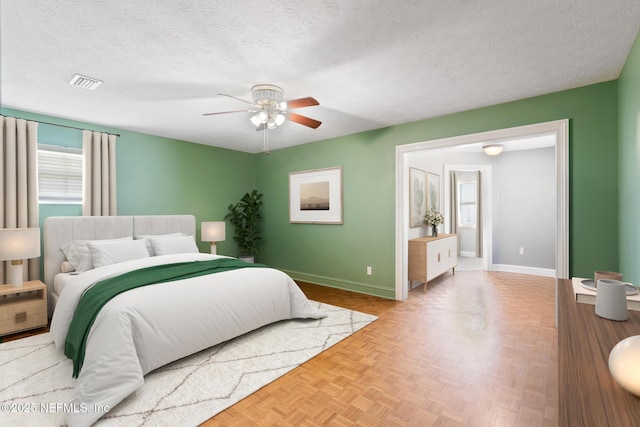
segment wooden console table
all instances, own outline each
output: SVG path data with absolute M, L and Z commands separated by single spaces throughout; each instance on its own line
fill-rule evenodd
M 408 240 L 408 278 L 409 282 L 416 281 L 424 283 L 423 290 L 426 291 L 427 287 L 427 282 L 451 269 L 455 275 L 455 268 L 457 265 L 457 235 L 453 234 L 440 234 L 436 237 L 422 237 Z
M 640 334 L 640 312 L 629 310 L 629 321 L 620 322 L 603 319 L 595 315 L 594 305 L 575 302 L 571 280 L 558 279 L 558 351 L 559 373 L 559 426 L 608 426 L 613 427 L 640 426 L 640 398 L 629 393 L 619 386 L 610 374 L 608 367 L 609 353 L 618 342 L 627 337 Z

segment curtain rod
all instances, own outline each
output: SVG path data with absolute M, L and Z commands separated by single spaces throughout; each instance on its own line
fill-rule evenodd
M 73 126 L 59 124 L 46 122 L 35 120 L 17 117 L 3 115 L 4 117 L 8 117 L 12 118 L 25 120 L 30 121 L 35 121 L 41 124 L 49 125 L 67 128 L 84 131 L 85 130 L 92 130 L 90 129 L 85 129 Z M 120 137 L 120 134 L 118 134 L 107 132 L 102 132 L 100 133 L 105 133 L 109 135 L 113 135 L 119 137 Z

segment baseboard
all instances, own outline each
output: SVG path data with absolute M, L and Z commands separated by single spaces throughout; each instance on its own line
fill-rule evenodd
M 340 279 L 288 270 L 281 270 L 289 275 L 293 279 L 313 284 L 366 294 L 391 299 L 395 299 L 395 289 L 383 288 L 379 286 L 370 284 Z
M 474 251 L 460 251 L 459 254 L 460 257 L 476 258 L 476 252 Z
M 492 271 L 496 271 L 516 273 L 534 275 L 548 277 L 556 277 L 556 269 L 549 269 L 532 267 L 500 264 L 492 264 Z

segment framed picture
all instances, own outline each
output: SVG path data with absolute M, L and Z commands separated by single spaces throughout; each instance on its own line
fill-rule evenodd
M 409 168 L 409 186 L 410 192 L 409 196 L 410 210 L 410 228 L 420 227 L 424 225 L 423 221 L 426 213 L 427 205 L 427 176 L 425 171 L 414 168 Z
M 331 168 L 289 173 L 289 183 L 290 223 L 337 224 L 343 224 L 342 175 L 342 167 Z
M 427 184 L 428 188 L 427 197 L 427 209 L 434 209 L 441 212 L 440 205 L 440 176 L 436 174 L 431 173 L 427 173 Z

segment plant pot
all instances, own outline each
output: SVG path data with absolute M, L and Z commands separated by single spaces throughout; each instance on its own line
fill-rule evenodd
M 254 263 L 255 261 L 254 256 L 241 256 L 238 258 L 242 261 L 250 263 Z
M 433 225 L 431 226 L 432 230 L 432 233 L 431 233 L 433 237 L 437 237 L 438 235 L 438 227 L 437 225 Z

